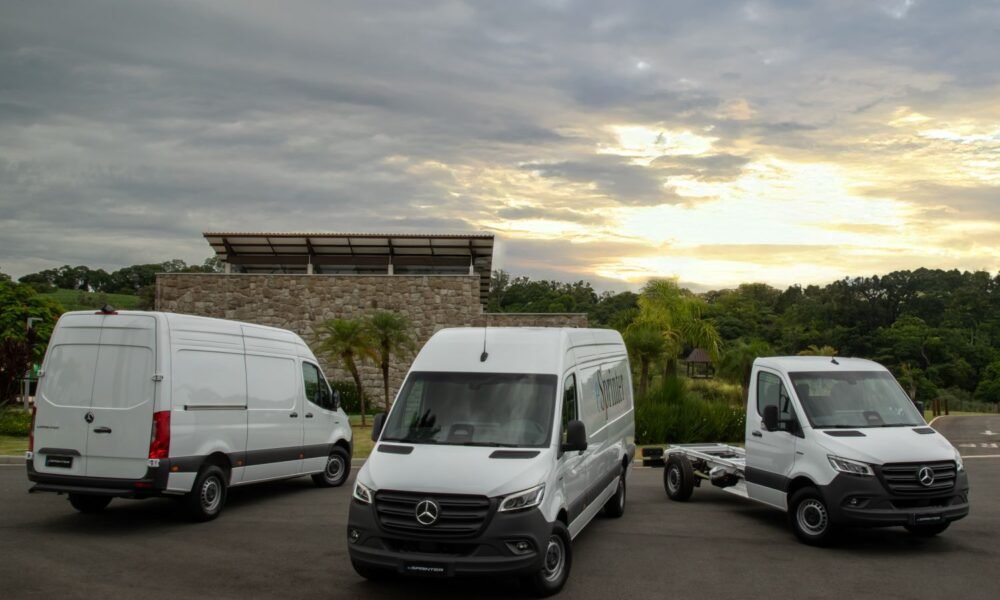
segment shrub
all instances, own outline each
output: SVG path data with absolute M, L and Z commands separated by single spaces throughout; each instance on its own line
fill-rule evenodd
M 350 414 L 356 414 L 360 413 L 360 398 L 358 392 L 357 387 L 353 382 L 345 381 L 330 380 L 329 382 L 333 390 L 339 392 L 341 401 L 341 406 L 345 413 Z
M 682 380 L 671 378 L 651 390 L 647 395 L 636 400 L 636 444 L 724 442 L 741 442 L 744 438 L 745 418 L 744 409 L 741 404 L 731 405 L 727 403 L 705 401 L 690 393 Z
M 717 402 L 742 407 L 743 403 L 742 387 L 738 384 L 729 383 L 716 379 L 690 379 L 688 385 L 688 389 L 694 394 L 709 402 Z
M 0 409 L 0 435 L 17 436 L 21 437 L 29 435 L 31 426 L 31 413 L 18 408 Z

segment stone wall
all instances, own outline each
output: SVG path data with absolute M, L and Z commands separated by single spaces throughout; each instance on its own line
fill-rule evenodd
M 156 283 L 156 310 L 230 319 L 292 330 L 300 335 L 316 352 L 318 325 L 327 319 L 363 317 L 377 310 L 394 311 L 407 317 L 413 325 L 418 349 L 436 331 L 445 327 L 482 326 L 489 320 L 489 326 L 524 326 L 587 327 L 586 314 L 527 314 L 507 313 L 484 315 L 479 298 L 480 276 L 428 275 L 351 275 L 159 274 Z M 361 363 L 361 375 L 366 394 L 380 405 L 383 396 L 381 373 L 377 365 Z M 412 360 L 393 360 L 390 372 L 390 397 L 394 396 Z M 329 379 L 351 381 L 351 376 L 339 365 L 316 353 Z

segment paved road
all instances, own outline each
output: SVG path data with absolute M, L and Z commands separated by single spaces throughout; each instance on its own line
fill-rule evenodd
M 214 523 L 190 525 L 171 500 L 115 501 L 102 516 L 77 515 L 63 498 L 52 495 L 28 495 L 23 467 L 0 466 L 0 597 L 116 597 L 124 594 L 166 598 L 212 596 L 223 598 L 272 597 L 387 598 L 518 598 L 519 588 L 508 581 L 410 582 L 374 585 L 355 576 L 347 559 L 344 536 L 349 489 L 320 490 L 305 479 L 233 491 L 225 514 Z M 835 549 L 815 549 L 798 544 L 786 527 L 783 515 L 708 487 L 697 490 L 689 504 L 667 502 L 661 486 L 662 470 L 637 469 L 632 476 L 626 516 L 619 520 L 597 520 L 574 542 L 575 560 L 569 585 L 561 596 L 576 599 L 673 598 L 996 598 L 996 569 L 1000 561 L 1000 458 L 979 458 L 966 461 L 973 488 L 973 513 L 937 539 L 914 539 L 900 529 L 858 531 Z M 937 421 L 934 426 L 965 439 L 975 433 L 1000 429 L 987 418 L 956 418 Z
M 951 416 L 937 417 L 932 426 L 947 437 L 959 449 L 963 456 L 974 457 L 984 457 L 989 456 L 1000 457 L 1000 415 L 992 416 Z

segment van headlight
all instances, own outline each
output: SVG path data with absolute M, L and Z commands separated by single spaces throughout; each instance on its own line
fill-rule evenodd
M 364 504 L 371 504 L 374 495 L 374 491 L 357 480 L 353 492 L 353 498 L 357 501 Z
M 964 463 L 961 455 L 957 448 L 953 448 L 954 454 L 957 472 L 960 472 L 964 471 Z
M 870 466 L 865 463 L 831 455 L 828 455 L 828 459 L 831 465 L 835 470 L 840 472 L 858 476 L 873 476 L 874 474 Z
M 537 506 L 541 503 L 544 494 L 545 484 L 542 484 L 535 487 L 519 492 L 504 497 L 500 503 L 499 512 L 510 512 L 517 511 Z

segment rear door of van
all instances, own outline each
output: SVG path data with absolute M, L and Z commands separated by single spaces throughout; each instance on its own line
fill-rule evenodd
M 36 457 L 33 464 L 37 472 L 107 478 L 138 479 L 146 474 L 154 401 L 156 320 L 151 315 L 77 314 L 63 317 L 52 339 L 39 394 L 36 422 Z

